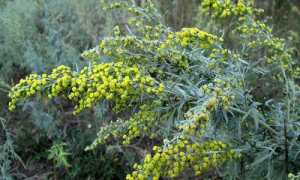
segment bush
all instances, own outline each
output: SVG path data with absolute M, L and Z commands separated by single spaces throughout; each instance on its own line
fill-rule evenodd
M 96 161 L 92 159 L 81 158 L 88 152 L 95 155 L 104 148 L 115 155 L 121 153 L 123 165 L 130 165 L 131 169 L 124 169 L 118 177 L 124 178 L 122 173 L 127 173 L 126 179 L 161 179 L 174 178 L 185 179 L 189 178 L 260 179 L 281 179 L 296 178 L 299 165 L 299 122 L 299 86 L 295 80 L 300 74 L 299 63 L 292 47 L 283 39 L 275 36 L 271 27 L 265 22 L 260 9 L 253 8 L 253 4 L 241 0 L 236 3 L 228 0 L 203 0 L 200 6 L 199 17 L 207 17 L 204 21 L 209 25 L 205 27 L 207 32 L 196 27 L 186 28 L 176 31 L 162 23 L 162 17 L 152 2 L 148 1 L 138 4 L 133 1 L 110 1 L 102 0 L 102 6 L 120 20 L 114 28 L 110 36 L 103 37 L 98 46 L 81 54 L 87 61 L 80 70 L 63 65 L 56 67 L 49 73 L 38 74 L 34 73 L 21 80 L 11 90 L 9 94 L 10 100 L 9 107 L 11 111 L 30 100 L 37 100 L 44 104 L 54 103 L 63 107 L 50 110 L 63 112 L 73 107 L 71 117 L 83 119 L 75 127 L 80 131 L 70 137 L 85 140 L 78 146 L 68 138 L 61 138 L 70 144 L 58 141 L 52 144 L 49 157 L 57 167 L 54 170 L 54 177 L 87 177 L 96 178 L 100 175 L 84 169 L 80 174 L 72 175 L 78 167 L 68 162 L 69 156 L 76 156 L 75 162 L 87 162 L 88 166 Z M 88 145 L 96 128 L 100 128 L 94 141 Z M 91 124 L 94 118 L 86 115 L 98 115 L 98 122 Z M 102 170 L 107 178 L 116 177 L 117 172 L 107 176 Z M 71 134 L 76 130 L 66 128 Z M 54 136 L 65 134 L 58 132 Z M 84 123 L 89 126 L 81 127 Z
M 91 113 L 81 114 L 87 121 L 78 123 L 78 119 L 74 118 L 68 111 L 68 104 L 62 101 L 36 103 L 35 101 L 27 101 L 22 109 L 10 114 L 8 112 L 8 92 L 10 88 L 9 84 L 13 85 L 30 73 L 36 73 L 47 72 L 56 66 L 63 64 L 79 69 L 84 64 L 80 56 L 81 52 L 96 45 L 103 33 L 110 30 L 110 18 L 103 12 L 97 0 L 79 1 L 75 0 L 33 1 L 16 0 L 14 1 L 1 1 L 0 20 L 0 99 L 1 115 L 7 119 L 7 131 L 12 133 L 10 141 L 6 141 L 4 132 L 1 132 L 1 146 L 5 147 L 6 142 L 13 143 L 13 149 L 20 157 L 26 165 L 17 160 L 5 155 L 10 161 L 6 161 L 2 169 L 1 176 L 20 179 L 37 176 L 42 177 L 64 176 L 68 178 L 93 177 L 101 175 L 108 178 L 125 176 L 122 169 L 112 158 L 106 157 L 96 159 L 95 156 L 103 156 L 105 152 L 104 147 L 93 153 L 86 153 L 82 150 L 93 140 L 92 135 L 102 119 Z M 52 166 L 52 160 L 48 160 L 49 149 L 57 143 L 66 143 L 67 148 L 72 147 L 72 155 L 68 156 L 68 161 L 74 166 L 71 170 Z M 10 153 L 5 149 L 1 149 L 1 154 Z M 81 134 L 79 141 L 77 133 Z M 118 158 L 122 160 L 123 154 Z M 90 164 L 86 161 L 95 162 Z M 97 169 L 97 173 L 93 168 Z
M 97 23 L 105 23 L 104 14 L 99 11 L 100 6 L 97 1 L 93 0 L 83 1 L 58 0 L 52 1 L 37 1 L 31 0 L 29 1 L 19 0 L 7 2 L 0 14 L 1 18 L 0 21 L 1 33 L 0 37 L 1 47 L 0 60 L 1 78 L 8 82 L 15 82 L 31 71 L 36 72 L 41 72 L 46 71 L 60 64 L 65 64 L 73 66 L 80 66 L 80 52 L 96 45 L 95 40 L 99 38 L 99 33 L 107 27 L 97 25 Z

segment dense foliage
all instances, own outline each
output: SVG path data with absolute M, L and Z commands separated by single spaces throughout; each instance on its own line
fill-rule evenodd
M 157 5 L 163 9 L 167 2 L 102 0 L 98 7 L 96 1 L 32 1 L 31 7 L 21 6 L 22 0 L 3 3 L 2 25 L 4 34 L 16 33 L 11 36 L 0 37 L 4 43 L 0 55 L 13 61 L 3 61 L 2 69 L 9 70 L 16 68 L 23 73 L 17 74 L 13 71 L 1 71 L 3 82 L 3 93 L 9 95 L 9 100 L 2 113 L 10 122 L 1 117 L 4 139 L 0 154 L 1 172 L 6 179 L 22 177 L 33 163 L 43 164 L 36 173 L 36 177 L 60 179 L 60 178 L 153 179 L 297 179 L 300 165 L 299 118 L 299 90 L 298 80 L 300 73 L 299 59 L 296 47 L 298 43 L 295 39 L 298 33 L 282 33 L 283 38 L 277 35 L 278 29 L 272 28 L 262 9 L 256 8 L 254 1 L 206 0 L 191 2 L 198 5 L 197 17 L 182 24 L 177 21 L 168 21 L 169 15 L 164 17 Z M 86 23 L 92 21 L 94 16 L 103 21 L 111 31 L 96 27 L 97 23 Z M 12 16 L 9 12 L 13 8 L 17 8 L 16 14 L 29 9 L 28 18 L 17 15 Z M 4 128 L 15 121 L 22 127 Z M 8 172 L 12 166 L 16 166 L 19 174 L 12 175 L 17 171 Z M 100 5 L 103 9 L 103 14 L 97 14 L 97 9 Z M 23 27 L 21 32 L 13 26 L 17 24 Z M 106 35 L 99 38 L 96 34 L 102 31 Z M 195 27 L 179 27 L 184 24 L 189 25 L 194 24 Z M 35 19 L 37 13 L 44 18 Z M 59 52 L 52 45 L 60 47 Z M 28 20 L 33 25 L 25 25 Z M 34 72 L 24 77 L 28 71 Z M 101 42 L 94 44 L 96 38 Z M 17 146 L 12 145 L 14 138 Z M 15 138 L 10 131 L 16 133 Z M 77 13 L 78 17 L 71 17 Z M 56 34 L 53 38 L 52 31 Z M 81 51 L 81 57 L 77 54 Z

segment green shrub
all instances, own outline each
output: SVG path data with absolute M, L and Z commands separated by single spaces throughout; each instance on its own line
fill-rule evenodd
M 66 64 L 75 67 L 81 65 L 80 56 L 80 52 L 96 45 L 95 40 L 99 38 L 99 33 L 109 27 L 101 26 L 97 24 L 105 24 L 104 14 L 99 11 L 100 6 L 96 0 L 81 1 L 61 0 L 48 1 L 22 0 L 9 1 L 0 13 L 0 29 L 1 33 L 0 38 L 0 46 L 1 50 L 0 55 L 0 68 L 1 72 L 0 77 L 6 81 L 15 82 L 29 72 L 41 72 L 46 71 L 59 64 Z
M 110 17 L 106 16 L 97 0 L 89 0 L 85 1 L 75 0 L 57 0 L 51 1 L 45 0 L 40 1 L 30 0 L 17 0 L 13 1 L 6 1 L 1 5 L 0 16 L 0 77 L 1 81 L 0 86 L 0 101 L 1 114 L 7 121 L 7 128 L 15 133 L 15 136 L 11 137 L 16 145 L 14 150 L 23 160 L 26 166 L 19 165 L 20 163 L 12 159 L 9 167 L 5 167 L 6 175 L 15 178 L 21 178 L 33 176 L 50 177 L 55 170 L 55 175 L 61 177 L 66 174 L 66 169 L 55 169 L 52 163 L 47 158 L 47 151 L 51 148 L 52 142 L 65 142 L 72 147 L 72 157 L 74 160 L 69 163 L 73 165 L 66 178 L 71 178 L 94 177 L 100 174 L 109 179 L 113 177 L 122 177 L 126 168 L 121 167 L 113 168 L 117 163 L 112 159 L 104 157 L 95 159 L 95 156 L 104 156 L 105 152 L 103 148 L 94 153 L 86 153 L 82 150 L 92 141 L 92 133 L 95 134 L 95 130 L 103 119 L 90 113 L 81 116 L 87 121 L 78 124 L 78 119 L 74 118 L 68 111 L 69 104 L 58 100 L 57 101 L 37 103 L 33 101 L 27 101 L 22 109 L 12 114 L 8 114 L 8 92 L 10 88 L 9 84 L 13 85 L 26 75 L 32 72 L 38 73 L 50 70 L 57 65 L 65 64 L 79 69 L 83 64 L 80 55 L 81 52 L 96 45 L 103 32 L 108 32 L 110 29 Z M 78 139 L 79 132 L 83 138 L 79 141 L 73 141 L 74 137 Z M 1 137 L 1 144 L 6 140 Z M 4 176 L 4 169 L 0 176 Z M 122 160 L 123 154 L 118 158 Z M 87 161 L 93 162 L 91 166 Z M 92 128 L 86 128 L 90 124 Z M 97 168 L 97 172 L 92 171 Z
M 112 1 L 102 0 L 102 6 L 112 14 L 116 21 L 110 24 L 117 24 L 110 33 L 100 39 L 99 46 L 83 52 L 81 56 L 87 60 L 82 66 L 78 68 L 61 65 L 55 68 L 50 72 L 46 70 L 42 73 L 34 73 L 21 80 L 9 92 L 10 101 L 8 109 L 13 110 L 20 105 L 26 108 L 30 108 L 35 112 L 36 107 L 41 108 L 36 111 L 38 117 L 45 117 L 49 123 L 36 123 L 41 131 L 49 130 L 50 124 L 55 126 L 50 143 L 44 141 L 34 144 L 48 147 L 52 153 L 51 160 L 65 164 L 65 168 L 55 168 L 53 177 L 92 178 L 123 178 L 127 174 L 126 179 L 166 179 L 170 178 L 191 179 L 201 178 L 206 179 L 285 179 L 297 177 L 299 162 L 299 87 L 295 79 L 299 77 L 300 69 L 293 48 L 285 40 L 274 35 L 273 29 L 265 22 L 262 10 L 254 8 L 250 1 L 210 0 L 202 0 L 198 15 L 204 19 L 200 23 L 209 33 L 198 28 L 183 28 L 176 31 L 162 23 L 163 18 L 151 1 L 136 3 L 132 1 Z M 108 165 L 99 170 L 89 169 L 93 165 L 97 167 L 102 164 Z M 111 157 L 105 156 L 98 161 L 94 158 L 112 152 Z M 120 160 L 118 165 L 111 163 L 116 156 Z M 68 164 L 63 149 L 68 148 Z M 62 147 L 52 142 L 66 142 Z M 66 121 L 76 119 L 73 126 Z M 54 154 L 64 154 L 58 160 Z M 98 129 L 97 137 L 92 141 Z M 49 108 L 54 103 L 57 107 Z M 44 112 L 46 106 L 49 112 Z M 123 167 L 118 172 L 117 167 Z

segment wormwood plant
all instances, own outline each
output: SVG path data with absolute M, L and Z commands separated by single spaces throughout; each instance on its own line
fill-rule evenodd
M 296 153 L 299 140 L 295 139 L 292 147 L 287 137 L 287 129 L 292 117 L 298 113 L 296 107 L 298 87 L 291 78 L 297 75 L 297 67 L 293 64 L 292 57 L 283 40 L 273 36 L 271 28 L 255 18 L 256 9 L 240 0 L 236 5 L 231 1 L 207 0 L 202 3 L 202 9 L 218 21 L 221 28 L 225 18 L 239 20 L 234 26 L 233 32 L 240 35 L 239 49 L 228 47 L 227 36 L 223 37 L 206 32 L 198 28 L 184 28 L 176 33 L 161 23 L 161 18 L 153 3 L 149 1 L 138 7 L 134 1 L 105 1 L 101 2 L 107 10 L 114 10 L 115 15 L 125 12 L 127 21 L 114 28 L 112 36 L 103 38 L 97 47 L 81 54 L 88 62 L 82 70 L 74 70 L 66 66 L 60 66 L 45 74 L 31 74 L 13 87 L 9 95 L 11 99 L 8 107 L 13 111 L 23 100 L 38 96 L 51 99 L 57 97 L 66 99 L 74 105 L 74 115 L 103 102 L 108 103 L 114 112 L 109 123 L 101 128 L 94 142 L 85 149 L 88 151 L 93 150 L 101 144 L 115 144 L 125 148 L 133 148 L 140 156 L 141 161 L 133 165 L 133 171 L 125 177 L 129 179 L 156 179 L 167 177 L 175 178 L 190 174 L 194 177 L 220 176 L 226 178 L 234 176 L 251 177 L 245 169 L 245 164 L 252 161 L 248 154 L 259 152 L 259 148 L 270 149 L 267 145 L 271 144 L 277 146 L 272 150 L 278 154 L 284 152 L 286 158 L 289 150 L 294 148 Z M 284 94 L 279 100 L 268 106 L 274 100 L 264 101 L 266 105 L 259 109 L 260 102 L 255 101 L 256 96 L 248 92 L 255 86 L 247 79 L 266 74 L 281 85 Z M 226 171 L 213 171 L 231 160 L 235 160 L 241 168 L 240 172 L 230 174 Z M 258 147 L 244 148 L 258 138 L 262 140 Z M 273 143 L 283 131 L 283 145 Z M 285 159 L 284 168 L 287 173 L 290 160 Z M 244 121 L 253 117 L 255 124 Z M 251 128 L 250 132 L 243 133 L 246 128 Z M 267 173 L 267 177 L 272 178 L 274 174 Z M 254 163 L 258 164 L 265 159 L 260 159 Z M 252 130 L 253 128 L 267 135 Z M 260 54 L 252 53 L 259 50 Z M 237 139 L 234 131 L 239 134 Z M 266 173 L 261 172 L 262 178 Z
M 13 161 L 16 160 L 20 161 L 22 164 L 22 162 L 20 158 L 16 153 L 15 151 L 15 147 L 14 147 L 11 133 L 7 130 L 6 125 L 6 121 L 4 118 L 0 117 L 0 125 L 1 129 L 0 133 L 0 167 L 1 179 L 5 180 L 9 180 L 13 179 L 12 174 L 13 173 L 12 171 Z
M 236 143 L 238 142 L 244 153 L 243 157 L 240 161 L 240 177 L 251 179 L 287 179 L 288 172 L 298 172 L 298 163 L 299 141 L 298 136 L 299 122 L 299 109 L 297 105 L 299 102 L 299 87 L 295 79 L 299 78 L 299 63 L 293 53 L 293 47 L 289 47 L 285 40 L 275 36 L 272 29 L 262 17 L 262 10 L 253 8 L 253 1 L 238 1 L 236 4 L 230 1 L 208 0 L 201 4 L 199 17 L 207 17 L 208 23 L 212 25 L 208 28 L 217 34 L 222 33 L 227 41 L 226 46 L 232 51 L 239 52 L 241 59 L 246 62 L 240 70 L 241 85 L 235 98 L 240 100 L 234 107 L 231 112 L 235 114 L 234 123 L 227 123 L 227 134 L 233 131 L 238 132 L 231 135 Z
M 9 1 L 5 0 L 4 3 L 0 0 L 0 5 L 1 9 L 0 14 L 0 46 L 1 50 L 0 55 L 0 77 L 7 82 L 14 82 L 18 80 L 31 72 L 36 72 L 40 73 L 62 64 L 72 66 L 80 66 L 80 52 L 87 48 L 95 45 L 100 32 L 105 31 L 105 27 L 110 28 L 108 23 L 104 27 L 95 23 L 105 24 L 106 20 L 102 11 L 98 11 L 100 7 L 98 0 L 77 1 L 79 0 L 57 0 L 49 1 L 23 0 Z M 85 19 L 91 19 L 88 23 Z

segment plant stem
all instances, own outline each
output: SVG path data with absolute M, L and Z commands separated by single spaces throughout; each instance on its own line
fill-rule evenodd
M 288 166 L 288 160 L 289 156 L 288 147 L 288 139 L 287 134 L 288 128 L 288 124 L 290 117 L 290 107 L 291 103 L 290 98 L 289 79 L 287 77 L 284 69 L 282 65 L 282 71 L 285 82 L 287 97 L 287 116 L 288 117 L 284 118 L 283 126 L 284 124 L 284 153 L 285 155 L 284 168 L 286 175 L 286 179 L 288 179 L 288 175 L 289 171 Z

